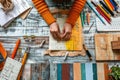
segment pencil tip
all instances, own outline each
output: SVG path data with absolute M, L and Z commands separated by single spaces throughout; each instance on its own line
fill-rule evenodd
M 106 25 L 105 22 L 104 25 Z

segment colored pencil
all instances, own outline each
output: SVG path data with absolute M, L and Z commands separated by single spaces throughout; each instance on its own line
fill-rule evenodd
M 86 1 L 88 2 L 86 2 L 87 4 L 96 15 L 103 24 L 106 25 L 104 21 L 100 16 L 99 14 L 95 9 L 90 2 Z
M 115 10 L 114 9 L 113 5 L 111 4 L 109 0 L 104 0 L 104 1 L 111 11 Z
M 112 15 L 110 16 L 114 16 L 114 13 L 106 6 L 104 2 L 100 0 L 101 1 L 99 1 L 102 6 Z
M 100 16 L 103 16 L 106 21 L 110 24 L 111 24 L 110 21 L 111 23 L 111 19 L 104 14 L 104 13 L 99 6 L 92 1 L 90 2 L 95 6 L 97 11 L 102 15 Z

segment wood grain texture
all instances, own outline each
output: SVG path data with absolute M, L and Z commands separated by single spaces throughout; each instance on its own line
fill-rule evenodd
M 107 63 L 97 63 L 97 72 L 98 80 L 109 80 L 109 75 L 108 77 L 109 72 L 109 68 Z
M 104 73 L 105 77 L 105 80 L 109 80 L 109 75 L 108 77 L 109 71 L 109 69 L 108 64 L 104 64 L 104 71 L 105 75 Z
M 117 41 L 118 39 L 119 36 L 120 38 L 120 34 L 96 34 L 95 37 L 95 48 L 96 52 L 95 50 L 96 54 L 96 60 L 99 61 L 107 61 L 120 60 L 120 52 L 113 52 L 111 44 L 111 41 Z
M 73 72 L 74 76 L 74 80 L 81 80 L 81 67 L 80 63 L 73 63 L 73 70 L 74 74 Z
M 62 80 L 62 64 L 57 64 L 57 80 Z
M 62 80 L 70 80 L 70 69 L 69 64 L 62 64 Z
M 105 76 L 104 69 L 104 64 L 102 63 L 97 63 L 97 71 L 98 79 L 96 80 L 105 80 Z
M 93 63 L 93 67 L 92 65 L 93 69 L 93 80 L 97 80 L 97 64 Z

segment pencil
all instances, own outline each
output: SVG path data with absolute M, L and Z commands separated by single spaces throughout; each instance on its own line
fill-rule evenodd
M 109 24 L 111 24 L 111 20 L 104 15 L 99 8 L 96 8 L 96 9 L 104 18 Z
M 30 51 L 30 48 L 27 48 L 22 59 L 22 66 L 19 74 L 17 80 L 22 80 L 19 78 L 21 78 L 23 70 L 24 70 L 24 68 L 28 55 Z
M 99 14 L 95 9 L 95 7 L 94 9 L 90 2 L 86 1 L 88 2 L 86 2 L 87 4 L 96 15 L 103 24 L 106 25 L 104 21 L 100 16 Z
M 18 49 L 21 41 L 19 38 L 16 42 L 16 44 L 12 53 L 11 58 L 14 59 Z
M 111 4 L 109 0 L 104 0 L 104 1 L 111 11 L 115 10 L 114 9 L 113 5 Z
M 99 1 L 102 6 L 112 15 L 110 16 L 114 16 L 114 13 L 105 5 L 103 1 L 99 0 L 101 1 Z
M 98 5 L 99 7 L 105 15 L 109 18 L 110 18 L 110 15 L 103 9 L 101 5 Z
M 116 1 L 111 0 L 110 1 L 113 6 L 115 10 L 116 12 L 118 8 L 116 3 L 114 2 Z
M 101 16 L 103 16 L 106 21 L 110 24 L 111 24 L 110 21 L 111 23 L 111 19 L 104 14 L 104 13 L 99 6 L 92 1 L 90 2 L 95 6 L 97 11 L 99 12 Z

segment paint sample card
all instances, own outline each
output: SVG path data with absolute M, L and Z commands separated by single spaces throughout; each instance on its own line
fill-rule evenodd
M 19 62 L 10 58 L 7 58 L 6 62 L 0 76 L 0 80 L 17 80 L 17 77 L 21 68 L 22 64 Z
M 72 32 L 71 39 L 68 41 L 58 41 L 53 38 L 51 34 L 50 33 L 49 47 L 50 50 L 82 50 L 82 29 L 80 17 L 79 17 L 75 25 L 72 30 Z M 62 29 L 64 25 L 64 23 L 66 19 L 62 18 L 57 18 L 57 21 L 59 25 L 60 29 L 61 33 L 62 31 Z

